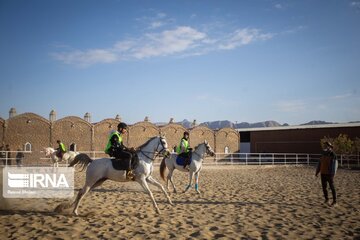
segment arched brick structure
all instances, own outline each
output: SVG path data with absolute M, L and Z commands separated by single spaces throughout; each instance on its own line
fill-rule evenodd
M 182 126 L 183 125 L 172 123 L 160 127 L 161 133 L 165 134 L 166 139 L 168 144 L 169 150 L 172 151 L 174 147 L 178 145 L 180 142 L 180 140 L 183 136 L 184 131 L 188 130 Z
M 190 146 L 193 148 L 197 146 L 199 144 L 207 140 L 211 147 L 216 151 L 215 146 L 215 136 L 214 131 L 209 128 L 205 126 L 196 126 L 196 127 L 190 130 Z
M 129 147 L 137 147 L 141 145 L 151 138 L 159 135 L 159 131 L 160 129 L 155 125 L 149 122 L 143 121 L 144 122 L 139 122 L 129 127 L 128 140 L 123 143 Z
M 3 146 L 4 142 L 4 130 L 5 120 L 1 118 L 0 119 L 0 146 Z
M 31 155 L 31 159 L 36 159 L 36 161 L 45 156 L 39 152 L 43 150 L 44 146 L 49 146 L 50 138 L 50 122 L 46 119 L 40 116 L 33 113 L 24 113 L 13 117 L 9 119 L 5 123 L 5 134 L 6 144 L 9 144 L 12 151 L 20 150 L 24 150 L 24 145 L 28 142 L 30 143 L 33 154 Z
M 89 123 L 81 118 L 74 116 L 70 116 L 58 120 L 52 123 L 52 129 L 51 144 L 53 147 L 57 147 L 56 141 L 59 139 L 64 143 L 67 148 L 73 143 L 75 143 L 77 147 L 76 151 L 88 151 L 92 149 L 92 137 L 93 125 Z
M 238 132 L 231 128 L 225 128 L 218 130 L 215 134 L 216 144 L 215 148 L 217 153 L 224 153 L 225 151 L 225 147 L 228 147 L 229 153 L 231 153 L 238 152 L 240 149 L 240 145 L 239 147 L 240 141 L 240 135 Z
M 40 160 L 44 157 L 43 148 L 48 146 L 57 147 L 56 140 L 61 139 L 69 149 L 70 144 L 76 143 L 76 150 L 81 152 L 88 151 L 103 151 L 105 147 L 111 130 L 116 130 L 119 119 L 105 119 L 100 122 L 92 124 L 76 116 L 71 116 L 56 120 L 55 110 L 51 112 L 50 116 L 52 122 L 34 113 L 25 113 L 16 115 L 16 110 L 12 109 L 13 114 L 7 119 L 0 118 L 0 146 L 9 144 L 11 149 L 15 151 L 18 149 L 24 150 L 24 145 L 30 142 L 32 154 L 25 154 L 25 165 L 43 163 L 48 160 Z M 228 147 L 229 153 L 238 152 L 240 149 L 240 133 L 245 143 L 251 143 L 251 152 L 274 152 L 319 153 L 319 142 L 322 137 L 326 136 L 337 137 L 340 133 L 347 134 L 352 140 L 359 136 L 359 124 L 351 123 L 347 124 L 337 124 L 314 126 L 296 126 L 256 129 L 241 129 L 239 134 L 236 130 L 229 128 L 225 128 L 215 131 L 205 126 L 200 125 L 188 130 L 190 133 L 190 144 L 193 148 L 206 139 L 215 151 L 219 153 L 224 153 L 225 148 Z M 163 126 L 159 127 L 149 122 L 143 121 L 130 126 L 128 134 L 124 136 L 124 143 L 129 147 L 138 147 L 152 137 L 159 135 L 159 130 L 165 134 L 170 148 L 171 149 L 178 144 L 186 129 L 182 125 L 171 122 Z M 96 153 L 96 157 L 102 156 Z

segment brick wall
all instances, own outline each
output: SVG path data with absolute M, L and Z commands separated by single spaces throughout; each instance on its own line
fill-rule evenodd
M 5 120 L 1 118 L 0 119 L 0 146 L 4 145 L 3 144 L 4 138 L 4 130 Z
M 215 133 L 216 144 L 215 148 L 217 153 L 224 153 L 225 151 L 225 147 L 228 147 L 228 152 L 230 153 L 239 151 L 240 147 L 239 145 L 240 143 L 240 133 L 231 128 L 224 128 L 222 129 L 221 129 Z
M 73 116 L 69 116 L 53 122 L 52 129 L 52 133 L 51 144 L 54 148 L 58 146 L 56 142 L 57 140 L 61 140 L 65 145 L 68 149 L 71 144 L 76 144 L 76 151 L 87 151 L 92 149 L 92 131 L 93 125 L 82 119 L 78 117 Z
M 40 161 L 40 158 L 46 157 L 39 152 L 43 150 L 43 148 L 49 146 L 50 138 L 50 124 L 48 120 L 32 113 L 25 113 L 14 117 L 6 121 L 4 127 L 5 133 L 4 137 L 5 141 L 5 144 L 9 144 L 11 151 L 15 151 L 19 149 L 24 151 L 24 145 L 27 143 L 31 143 L 32 147 L 32 152 L 31 156 L 27 154 L 28 160 L 35 161 Z
M 127 146 L 132 147 L 137 147 L 141 145 L 151 138 L 157 136 L 159 136 L 159 128 L 155 125 L 149 122 L 139 122 L 129 127 L 128 139 L 127 144 Z
M 161 127 L 161 133 L 165 134 L 165 135 L 168 145 L 169 150 L 172 151 L 176 145 L 177 146 L 180 142 L 180 140 L 183 136 L 183 133 L 187 130 L 182 125 L 173 123 L 171 123 Z
M 39 158 L 45 158 L 43 151 L 45 147 L 57 147 L 56 141 L 59 139 L 69 148 L 71 144 L 76 144 L 76 151 L 103 151 L 107 143 L 109 134 L 112 130 L 116 130 L 119 121 L 115 119 L 105 119 L 98 123 L 92 124 L 79 117 L 74 116 L 70 116 L 54 121 L 50 121 L 40 116 L 33 113 L 24 113 L 5 120 L 0 117 L 0 147 L 9 143 L 11 150 L 24 150 L 25 143 L 30 143 L 32 147 L 32 155 L 26 154 L 25 157 L 26 164 L 36 164 L 43 163 L 49 160 L 42 160 Z M 149 139 L 164 133 L 171 151 L 179 142 L 186 130 L 181 124 L 172 123 L 159 127 L 148 121 L 145 121 L 129 126 L 129 132 L 124 137 L 124 144 L 130 147 L 137 147 L 141 145 Z M 211 146 L 215 151 L 223 151 L 225 146 L 229 146 L 231 152 L 239 151 L 239 136 L 234 129 L 225 129 L 215 132 L 207 127 L 202 126 L 198 126 L 189 130 L 190 134 L 190 144 L 193 148 L 199 144 L 207 140 Z M 216 136 L 220 139 L 215 140 Z

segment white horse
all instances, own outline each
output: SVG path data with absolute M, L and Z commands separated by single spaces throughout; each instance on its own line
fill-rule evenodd
M 74 161 L 70 163 L 70 167 L 79 164 L 85 167 L 87 166 L 85 183 L 82 189 L 78 193 L 76 198 L 71 205 L 59 206 L 54 211 L 61 211 L 58 209 L 74 207 L 73 213 L 78 216 L 78 208 L 80 203 L 83 198 L 89 191 L 102 184 L 106 180 L 111 180 L 119 182 L 129 182 L 126 177 L 126 170 L 117 170 L 113 168 L 112 161 L 110 158 L 105 158 L 93 160 L 85 154 L 80 154 L 75 157 Z M 173 205 L 172 201 L 163 186 L 151 176 L 153 169 L 153 160 L 159 155 L 165 155 L 170 154 L 167 143 L 164 137 L 157 136 L 152 138 L 138 148 L 137 153 L 139 161 L 133 172 L 135 176 L 135 181 L 139 183 L 150 196 L 154 207 L 160 215 L 160 211 L 156 203 L 153 195 L 149 187 L 148 183 L 152 184 L 160 188 L 165 195 L 169 203 Z
M 44 147 L 45 155 L 46 157 L 50 157 L 53 163 L 54 168 L 55 167 L 58 167 L 59 162 L 66 161 L 66 163 L 67 163 L 74 160 L 75 156 L 79 154 L 78 152 L 70 151 L 64 153 L 62 159 L 60 159 L 57 155 L 58 151 L 56 149 L 49 147 L 45 148 Z
M 192 179 L 195 173 L 195 189 L 197 193 L 200 193 L 198 186 L 199 174 L 202 168 L 203 160 L 206 154 L 211 155 L 209 156 L 214 156 L 215 154 L 208 142 L 205 139 L 204 143 L 199 144 L 192 153 L 192 160 L 189 166 L 189 169 L 184 169 L 184 166 L 176 164 L 176 158 L 179 156 L 176 154 L 171 154 L 170 158 L 164 157 L 160 165 L 160 175 L 165 182 L 164 174 L 166 166 L 169 171 L 166 182 L 166 187 L 169 192 L 169 186 L 168 182 L 170 181 L 173 187 L 175 193 L 177 192 L 173 180 L 173 173 L 175 169 L 176 169 L 182 172 L 189 172 L 189 183 L 184 192 L 185 192 L 190 188 L 192 183 Z

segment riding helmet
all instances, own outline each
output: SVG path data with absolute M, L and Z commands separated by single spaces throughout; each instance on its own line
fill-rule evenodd
M 127 129 L 128 127 L 126 123 L 120 122 L 122 123 L 119 123 L 117 127 L 118 127 L 118 129 L 122 128 L 123 129 Z

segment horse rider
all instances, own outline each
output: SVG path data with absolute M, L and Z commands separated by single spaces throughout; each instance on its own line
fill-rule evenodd
M 325 143 L 322 155 L 318 162 L 315 176 L 317 177 L 320 172 L 321 176 L 321 181 L 325 202 L 323 203 L 333 206 L 336 205 L 337 199 L 336 192 L 334 184 L 334 179 L 337 169 L 338 166 L 337 157 L 334 151 L 333 150 L 333 145 L 329 142 L 325 142 Z M 332 193 L 333 201 L 330 205 L 329 202 L 327 187 L 328 182 Z
M 59 147 L 55 150 L 57 150 L 57 155 L 56 153 L 57 157 L 59 157 L 61 160 L 62 158 L 64 153 L 67 151 L 65 145 L 59 140 L 57 140 L 58 146 Z
M 117 127 L 117 131 L 115 131 L 110 134 L 108 142 L 105 151 L 110 157 L 115 157 L 116 160 L 123 161 L 125 164 L 127 170 L 126 171 L 126 178 L 129 180 L 133 180 L 135 176 L 134 175 L 131 169 L 131 161 L 133 157 L 133 153 L 135 153 L 135 149 L 133 148 L 127 148 L 123 143 L 123 135 L 125 135 L 128 129 L 128 127 L 126 123 L 120 122 Z
M 191 156 L 191 150 L 192 150 L 189 145 L 189 133 L 190 132 L 186 131 L 183 133 L 183 137 L 180 142 L 176 149 L 177 155 L 183 158 L 184 158 L 184 170 L 188 164 L 189 164 Z

